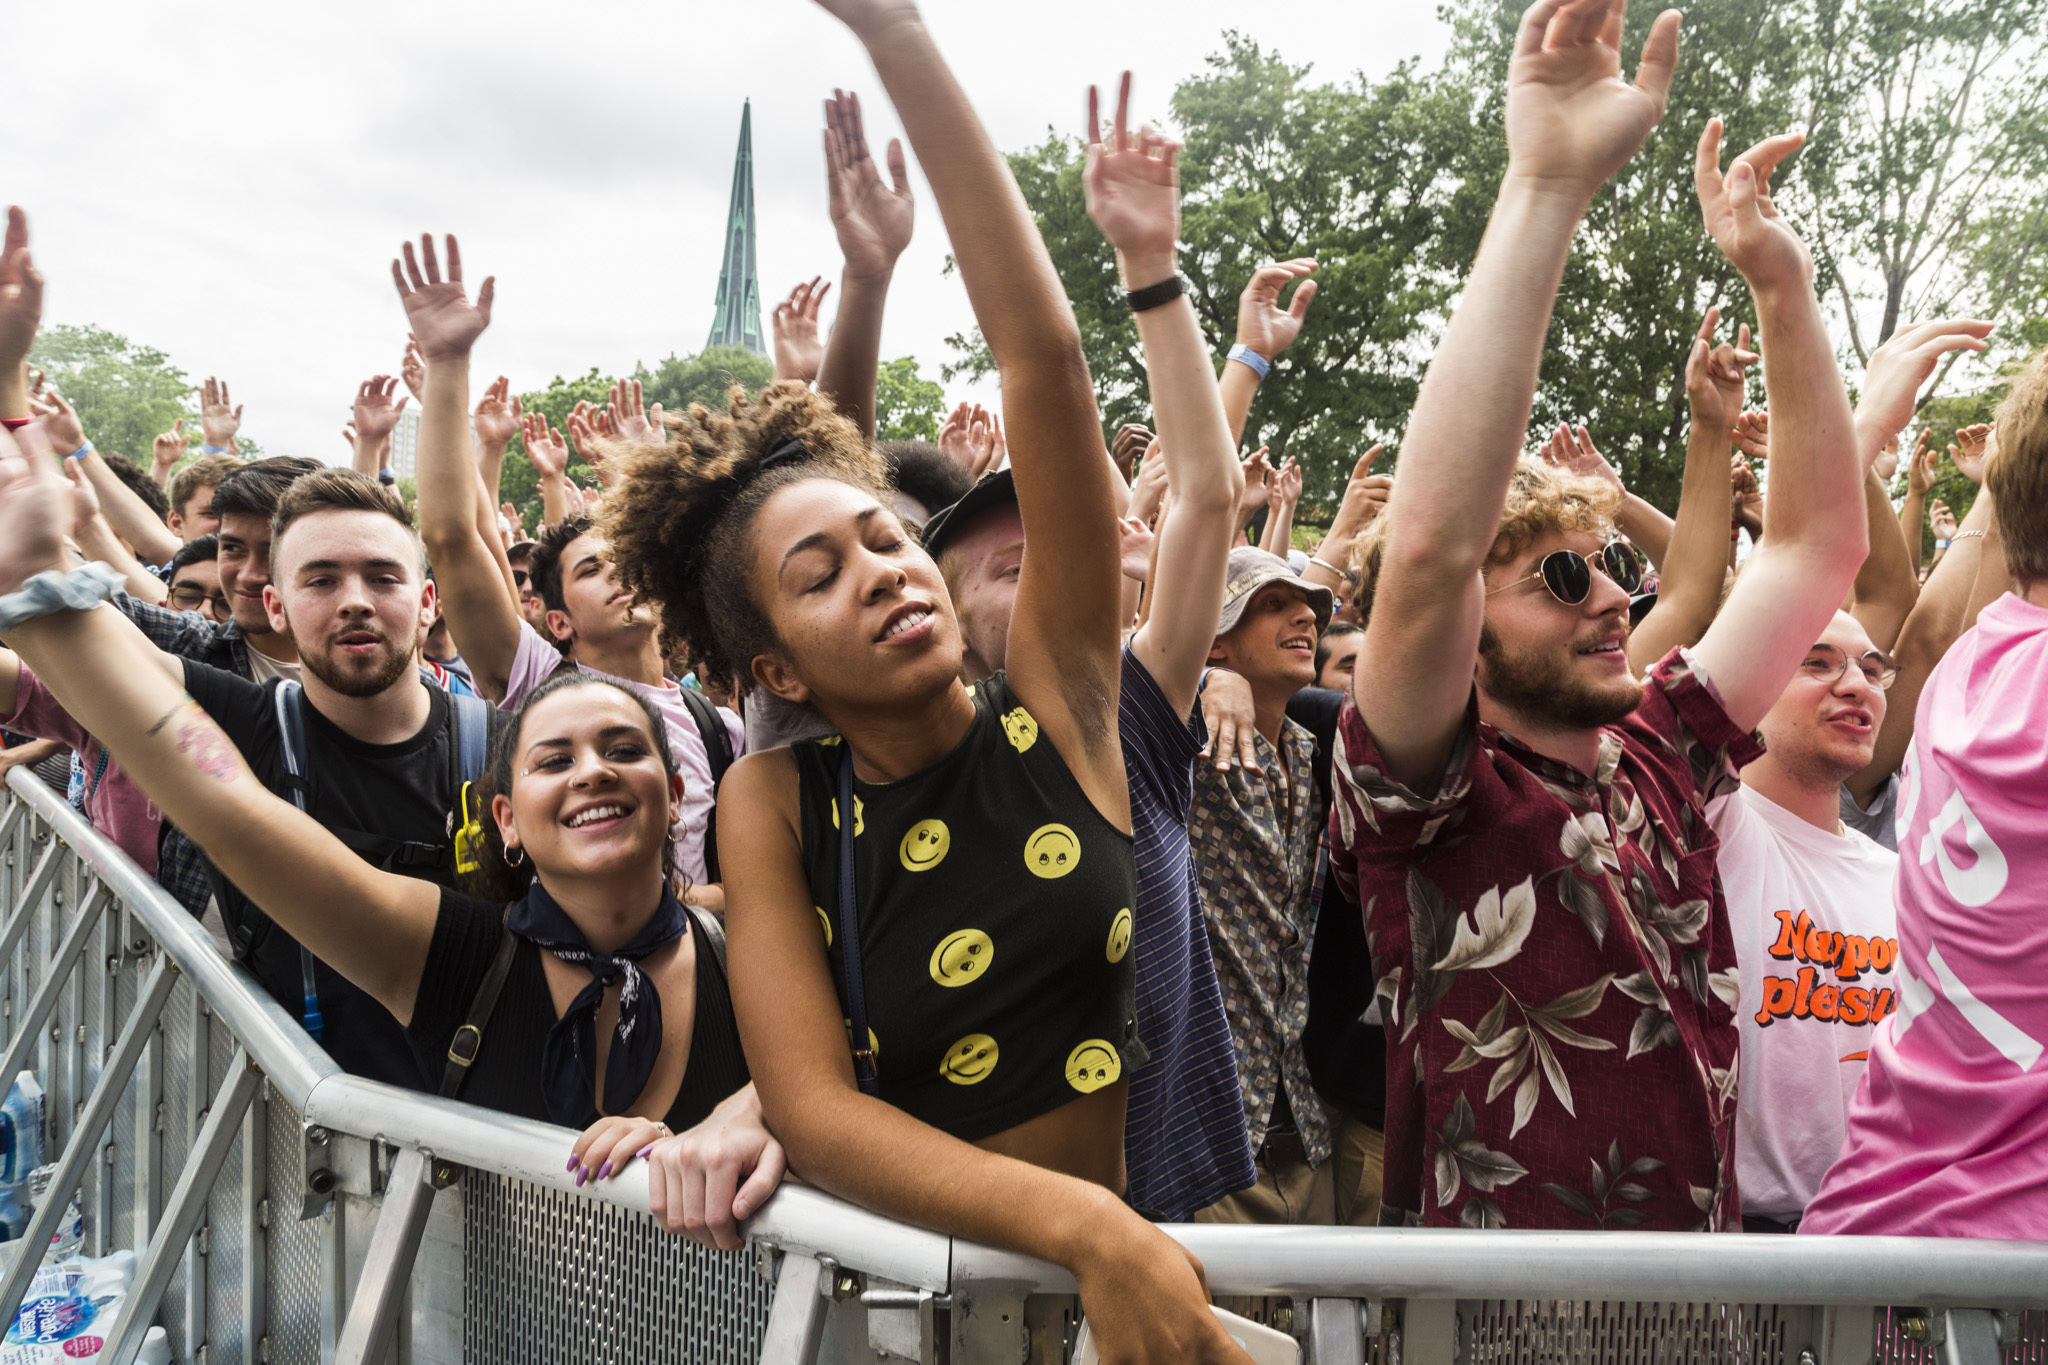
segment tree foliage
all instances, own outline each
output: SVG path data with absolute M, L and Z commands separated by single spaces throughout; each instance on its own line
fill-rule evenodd
M 718 410 L 726 407 L 731 387 L 738 385 L 751 393 L 767 385 L 774 376 L 772 360 L 735 347 L 711 347 L 686 358 L 671 356 L 659 364 L 651 374 L 642 369 L 635 374 L 643 383 L 644 400 L 650 405 L 658 401 L 669 411 L 680 412 L 696 401 Z
M 60 325 L 42 327 L 29 357 L 32 364 L 45 370 L 51 383 L 76 409 L 84 429 L 103 454 L 118 452 L 148 468 L 153 438 L 183 418 L 192 444 L 198 444 L 196 388 L 163 352 L 100 327 Z
M 936 443 L 945 409 L 945 393 L 940 383 L 920 377 L 918 363 L 914 357 L 903 357 L 880 365 L 877 376 L 876 397 L 876 440 L 881 441 L 919 440 Z

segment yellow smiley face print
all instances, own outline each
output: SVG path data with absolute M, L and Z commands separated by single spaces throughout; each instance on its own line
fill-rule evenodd
M 1040 827 L 1028 838 L 1024 851 L 1026 866 L 1036 876 L 1046 879 L 1055 879 L 1065 876 L 1077 866 L 1080 854 L 1079 842 L 1070 827 L 1053 822 Z
M 1015 749 L 1021 754 L 1029 750 L 1036 741 L 1040 733 L 1038 724 L 1025 708 L 1018 706 L 1001 718 L 1004 731 Z
M 864 803 L 857 795 L 854 799 L 855 833 L 856 838 L 864 834 Z M 836 831 L 840 826 L 840 819 L 838 805 L 836 799 L 830 807 L 833 826 Z
M 1133 920 L 1131 909 L 1126 908 L 1119 910 L 1113 921 L 1106 944 L 1106 959 L 1112 964 L 1120 962 L 1128 951 L 1132 940 Z
M 1116 1049 L 1104 1040 L 1093 1039 L 1082 1042 L 1070 1053 L 1066 1062 L 1064 1074 L 1069 1084 L 1080 1093 L 1091 1093 L 1120 1079 L 1121 1073 L 1121 1059 Z
M 931 978 L 942 987 L 955 988 L 979 979 L 987 973 L 993 956 L 993 942 L 985 932 L 971 928 L 954 932 L 941 940 L 931 955 L 929 966 Z
M 900 861 L 905 869 L 914 872 L 929 870 L 939 864 L 945 857 L 950 846 L 950 834 L 943 821 L 933 818 L 918 821 L 905 835 L 899 847 Z
M 829 949 L 832 945 L 834 936 L 831 918 L 827 914 L 822 907 L 814 906 L 814 910 L 820 922 L 824 934 L 825 946 Z
M 998 1043 L 990 1035 L 975 1033 L 964 1036 L 949 1048 L 940 1065 L 941 1076 L 958 1085 L 973 1085 L 983 1080 L 994 1070 L 999 1058 Z

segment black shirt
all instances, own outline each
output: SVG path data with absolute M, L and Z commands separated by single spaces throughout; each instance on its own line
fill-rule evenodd
M 1373 1002 L 1375 980 L 1360 907 L 1348 899 L 1327 872 L 1327 852 L 1317 870 L 1321 893 L 1308 977 L 1309 1013 L 1301 1041 L 1313 1082 L 1326 1100 L 1354 1118 L 1377 1127 L 1384 1123 L 1385 1061 L 1384 1029 L 1363 1019 Z M 1314 778 L 1326 808 L 1335 811 L 1330 785 L 1336 727 L 1347 693 L 1335 689 L 1304 688 L 1288 701 L 1287 715 L 1315 735 Z
M 446 692 L 429 686 L 429 717 L 417 735 L 393 745 L 368 744 L 341 731 L 302 697 L 310 775 L 307 813 L 374 865 L 451 887 L 455 880 L 451 841 L 461 798 L 452 705 Z M 320 1043 L 347 1072 L 419 1090 L 432 1090 L 431 1073 L 421 1071 L 403 1029 L 378 1002 L 324 963 L 315 962 L 315 983 L 324 1024 Z M 288 798 L 274 694 L 282 679 L 261 684 L 188 660 L 185 666 L 187 691 L 222 727 L 261 782 Z M 230 937 L 249 937 L 245 959 L 251 971 L 294 1020 L 302 1017 L 304 995 L 300 944 L 216 874 L 216 892 Z M 504 727 L 502 714 L 490 708 L 492 738 Z
M 457 1097 L 463 1102 L 548 1123 L 540 1066 L 548 1031 L 559 1020 L 535 943 L 520 941 L 498 1001 L 483 1030 L 484 1041 Z M 421 1069 L 439 1081 L 454 1034 L 466 1021 L 477 991 L 497 953 L 503 934 L 504 906 L 446 890 L 419 985 L 413 1016 L 407 1032 Z M 694 1022 L 682 1085 L 663 1121 L 679 1133 L 703 1121 L 718 1104 L 750 1081 L 734 1020 L 725 973 L 700 927 L 699 912 L 684 907 L 696 940 Z M 681 1009 L 670 1007 L 663 1011 L 669 1021 L 682 1018 Z

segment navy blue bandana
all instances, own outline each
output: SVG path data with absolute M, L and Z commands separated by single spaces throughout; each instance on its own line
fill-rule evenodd
M 615 980 L 622 980 L 617 1024 L 608 1057 L 603 1113 L 623 1114 L 645 1088 L 660 1051 L 663 1033 L 660 998 L 637 964 L 639 960 L 690 932 L 689 921 L 678 899 L 666 884 L 654 915 L 634 938 L 614 953 L 600 953 L 590 948 L 582 932 L 535 877 L 525 898 L 513 907 L 508 928 L 562 961 L 589 970 L 592 978 L 548 1032 L 542 1056 L 542 1085 L 547 1113 L 559 1125 L 581 1129 L 595 1121 L 596 1017 L 605 989 Z

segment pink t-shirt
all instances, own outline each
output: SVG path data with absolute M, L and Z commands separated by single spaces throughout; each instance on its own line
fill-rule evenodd
M 0 718 L 0 726 L 19 734 L 65 743 L 78 752 L 87 779 L 85 812 L 93 826 L 118 846 L 144 872 L 154 877 L 158 864 L 158 844 L 161 816 L 151 801 L 109 757 L 102 777 L 94 784 L 104 753 L 102 746 L 77 723 L 24 663 L 20 668 L 15 714 Z
M 2009 594 L 1992 604 L 1935 668 L 1922 695 L 1899 798 L 1898 1011 L 1879 1033 L 1851 1107 L 1843 1149 L 1801 1225 L 1801 1232 L 2033 1238 L 2048 1236 L 2048 1002 L 2038 976 L 2048 956 L 2048 610 Z
M 661 688 L 619 680 L 653 704 L 664 720 L 672 755 L 685 784 L 683 803 L 675 824 L 677 869 L 692 882 L 706 882 L 705 839 L 714 802 L 709 754 L 678 684 L 666 680 Z M 501 709 L 512 711 L 562 664 L 562 655 L 529 625 L 522 623 L 520 639 L 509 674 Z M 745 736 L 739 717 L 721 709 L 718 716 L 726 724 L 735 758 L 745 752 Z

